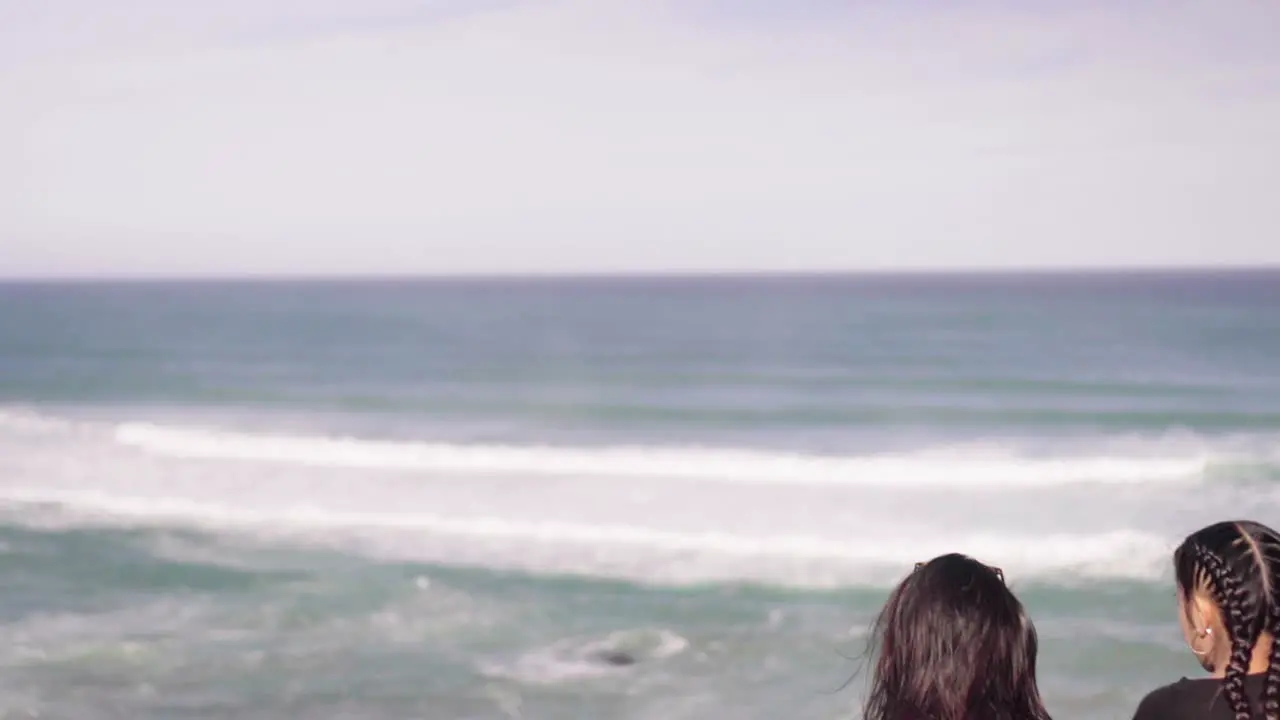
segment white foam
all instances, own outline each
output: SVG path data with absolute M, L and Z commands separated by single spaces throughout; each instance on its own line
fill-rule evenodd
M 491 677 L 509 679 L 528 684 L 547 685 L 617 676 L 637 668 L 644 669 L 655 662 L 661 662 L 683 653 L 689 646 L 688 640 L 676 633 L 666 629 L 637 629 L 611 633 L 603 638 L 568 638 L 526 653 L 510 662 L 485 662 L 480 664 L 481 671 Z M 618 666 L 610 665 L 603 655 L 613 652 L 623 652 L 636 661 L 634 665 Z
M 670 584 L 744 580 L 800 587 L 825 587 L 890 583 L 914 562 L 947 552 L 964 552 L 1002 566 L 1011 577 L 1069 581 L 1073 578 L 1158 578 L 1173 544 L 1168 537 L 1125 529 L 1095 534 L 940 534 L 930 537 L 865 535 L 844 540 L 812 536 L 778 535 L 741 536 L 720 532 L 681 533 L 636 526 L 514 521 L 498 517 L 449 517 L 420 513 L 405 514 L 335 512 L 299 505 L 273 512 L 201 504 L 177 499 L 131 499 L 92 493 L 9 492 L 6 499 L 24 503 L 58 503 L 91 521 L 162 526 L 175 523 L 215 530 L 245 530 L 274 538 L 289 537 L 359 548 L 376 554 L 433 562 L 474 564 L 539 572 L 568 573 Z
M 0 429 L 10 432 L 25 434 L 48 434 L 67 430 L 72 427 L 72 423 L 62 419 L 42 414 L 22 408 L 11 408 L 0 409 Z
M 938 450 L 906 454 L 839 457 L 749 450 L 654 447 L 581 448 L 388 442 L 342 438 L 251 434 L 126 422 L 115 429 L 116 442 L 159 456 L 187 459 L 241 461 L 313 467 L 465 474 L 495 474 L 529 476 L 579 476 L 605 478 L 659 478 L 741 484 L 892 486 L 896 487 L 1028 487 L 1083 483 L 1136 483 L 1193 481 L 1201 477 L 1212 458 L 1201 452 L 1172 457 L 1022 457 L 999 448 Z
M 1081 578 L 1157 578 L 1165 569 L 1172 540 L 1204 521 L 1280 507 L 1280 499 L 1250 483 L 1225 483 L 1204 469 L 1212 456 L 1203 443 L 1180 444 L 1183 453 L 1151 458 L 1131 445 L 1117 455 L 1026 457 L 1007 448 L 947 449 L 895 455 L 833 457 L 756 451 L 679 448 L 551 448 L 387 442 L 229 432 L 150 424 L 71 423 L 61 428 L 52 420 L 39 438 L 0 426 L 0 503 L 10 502 L 9 522 L 199 528 L 251 540 L 300 542 L 379 557 L 550 573 L 569 573 L 665 584 L 744 581 L 800 587 L 880 585 L 896 581 L 905 566 L 941 553 L 959 551 L 1002 566 L 1014 581 L 1027 578 L 1069 583 Z M 1215 483 L 1214 492 L 1182 492 L 1170 482 Z

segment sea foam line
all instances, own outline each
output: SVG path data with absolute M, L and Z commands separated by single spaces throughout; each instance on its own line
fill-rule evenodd
M 487 516 L 449 517 L 427 513 L 386 514 L 335 511 L 300 505 L 266 511 L 166 498 L 128 498 L 92 492 L 8 491 L 3 495 L 10 505 L 55 504 L 62 523 L 135 527 L 192 527 L 204 530 L 246 533 L 270 539 L 296 539 L 403 559 L 621 578 L 644 582 L 673 583 L 734 580 L 757 581 L 802 587 L 877 584 L 891 581 L 914 562 L 948 552 L 964 552 L 1000 566 L 1010 575 L 1065 582 L 1079 578 L 1152 580 L 1161 574 L 1173 541 L 1153 533 L 1124 529 L 1086 534 L 1061 533 L 1029 534 L 974 533 L 925 535 L 908 531 L 887 542 L 883 537 L 828 538 L 767 534 L 748 536 L 717 532 L 677 532 L 641 526 L 522 521 Z M 17 512 L 15 521 L 40 523 L 39 513 Z
M 950 451 L 854 456 L 828 456 L 752 450 L 663 447 L 625 447 L 585 448 L 393 442 L 330 437 L 242 433 L 127 422 L 114 428 L 115 442 L 156 456 L 213 461 L 244 461 L 328 468 L 482 474 L 663 478 L 749 484 L 920 487 L 1028 487 L 1086 483 L 1132 483 L 1197 481 L 1212 461 L 1208 454 L 1198 453 L 1177 457 L 1022 457 L 1006 451 Z

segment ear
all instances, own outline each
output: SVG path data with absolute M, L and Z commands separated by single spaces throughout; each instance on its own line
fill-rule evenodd
M 1193 592 L 1188 603 L 1188 612 L 1193 627 L 1198 631 L 1222 626 L 1222 620 L 1220 611 L 1215 602 L 1202 592 Z

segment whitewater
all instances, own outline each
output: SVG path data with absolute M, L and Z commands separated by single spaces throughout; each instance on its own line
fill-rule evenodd
M 102 423 L 12 409 L 0 412 L 0 451 L 5 455 L 0 500 L 41 510 L 21 513 L 32 521 L 185 527 L 330 544 L 343 540 L 349 550 L 388 557 L 549 573 L 572 573 L 662 584 L 738 581 L 801 587 L 836 587 L 889 582 L 914 560 L 957 549 L 990 559 L 1024 577 L 1063 583 L 1090 578 L 1158 578 L 1182 517 L 1205 506 L 1160 508 L 1150 493 L 1164 491 L 1177 498 L 1203 489 L 1215 468 L 1257 465 L 1242 449 L 1266 443 L 1227 442 L 1217 451 L 1202 442 L 1171 454 L 1166 443 L 1150 443 L 1144 454 L 1043 457 L 990 446 L 925 449 L 906 454 L 839 457 L 736 449 L 652 447 L 521 447 L 378 441 L 323 436 L 267 435 L 198 427 L 132 422 Z M 1087 504 L 1105 495 L 1107 508 Z M 1135 506 L 1148 511 L 1135 521 Z

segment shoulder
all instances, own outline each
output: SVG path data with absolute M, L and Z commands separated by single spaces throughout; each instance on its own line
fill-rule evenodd
M 1168 718 L 1183 716 L 1186 712 L 1186 701 L 1189 695 L 1194 695 L 1197 689 L 1196 683 L 1184 678 L 1178 681 L 1156 689 L 1150 692 L 1143 698 L 1133 716 L 1133 720 L 1163 720 Z

